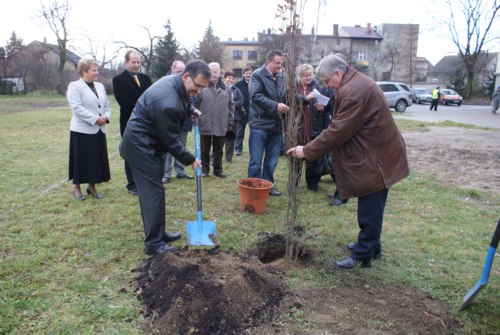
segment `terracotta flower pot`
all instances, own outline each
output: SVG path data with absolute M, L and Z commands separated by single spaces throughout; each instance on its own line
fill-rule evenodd
M 242 178 L 237 181 L 240 191 L 240 210 L 260 214 L 265 212 L 270 189 L 273 187 L 273 183 L 269 181 L 263 179 L 257 178 Z

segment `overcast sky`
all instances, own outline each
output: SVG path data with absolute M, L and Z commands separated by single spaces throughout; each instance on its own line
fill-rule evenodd
M 234 40 L 257 39 L 257 33 L 270 28 L 280 28 L 280 21 L 275 19 L 277 4 L 283 4 L 283 0 L 136 0 L 109 1 L 104 0 L 68 0 L 72 7 L 68 22 L 70 47 L 81 55 L 89 49 L 88 35 L 96 45 L 108 43 L 107 53 L 114 51 L 113 41 L 121 40 L 136 46 L 146 46 L 149 41 L 146 31 L 139 26 L 148 27 L 153 35 L 163 36 L 166 32 L 163 27 L 169 18 L 176 38 L 183 45 L 190 49 L 201 40 L 210 21 L 215 34 L 224 42 L 230 38 Z M 417 56 L 426 57 L 432 64 L 436 64 L 443 56 L 457 53 L 457 48 L 450 40 L 449 33 L 446 26 L 438 25 L 450 15 L 444 0 L 380 0 L 376 1 L 360 0 L 321 0 L 327 4 L 322 6 L 318 14 L 318 0 L 307 0 L 303 28 L 305 33 L 310 33 L 312 26 L 319 26 L 319 34 L 331 34 L 335 23 L 344 26 L 365 25 L 369 23 L 374 26 L 384 23 L 412 23 L 420 25 L 419 41 Z M 38 16 L 41 8 L 40 0 L 14 0 L 3 3 L 2 14 L 0 21 L 0 45 L 4 46 L 13 30 L 27 44 L 34 40 L 42 41 L 45 37 L 49 43 L 55 43 L 55 34 L 49 30 L 47 23 Z M 499 48 L 497 43 L 492 51 L 497 52 Z

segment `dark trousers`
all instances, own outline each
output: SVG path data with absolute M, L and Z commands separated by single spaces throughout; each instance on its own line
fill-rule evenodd
M 201 135 L 200 138 L 200 150 L 202 165 L 202 172 L 208 175 L 210 170 L 210 152 L 213 148 L 213 166 L 214 174 L 218 175 L 223 172 L 222 160 L 223 156 L 223 148 L 225 140 L 225 136 Z
M 226 138 L 224 148 L 225 146 L 224 152 L 225 150 L 225 157 L 227 162 L 232 162 L 234 152 L 235 148 L 235 143 L 236 139 L 234 138 L 230 139 Z M 233 129 L 238 129 L 239 121 L 240 120 L 234 120 L 234 124 Z
M 315 174 L 315 169 L 318 162 L 319 161 L 306 161 L 306 165 L 305 176 L 306 182 L 309 189 L 316 190 L 318 189 L 318 184 L 321 179 L 321 176 Z
M 439 99 L 432 99 L 430 107 L 430 110 L 433 110 L 434 108 L 434 111 L 438 111 L 437 110 Z
M 135 191 L 137 190 L 133 176 L 129 165 L 126 160 L 124 163 L 125 168 L 125 172 L 128 184 L 126 186 L 127 190 L 131 191 Z
M 241 153 L 243 150 L 243 144 L 245 133 L 247 122 L 241 122 L 241 120 L 240 120 L 237 127 L 235 126 L 236 131 L 235 148 L 236 151 Z
M 138 192 L 145 237 L 144 242 L 145 252 L 153 252 L 164 244 L 163 237 L 165 230 L 165 192 L 162 180 L 163 174 L 163 162 L 160 161 L 157 171 L 145 172 L 134 167 L 130 166 L 136 185 Z
M 127 184 L 126 186 L 127 190 L 132 191 L 137 191 L 137 190 L 132 173 L 129 165 L 127 161 L 124 161 L 124 167 L 127 180 Z M 124 133 L 124 132 L 126 128 L 126 122 L 122 122 L 120 119 L 120 133 L 122 138 Z
M 357 212 L 360 231 L 358 235 L 358 244 L 355 248 L 352 255 L 354 259 L 365 260 L 371 260 L 375 252 L 381 252 L 381 244 L 380 240 L 382 229 L 383 218 L 385 206 L 388 194 L 388 189 L 384 189 L 359 198 L 358 199 L 358 207 Z

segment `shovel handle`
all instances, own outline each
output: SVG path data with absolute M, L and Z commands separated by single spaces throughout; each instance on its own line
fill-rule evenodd
M 497 224 L 497 226 L 494 234 L 490 245 L 491 247 L 496 249 L 498 246 L 500 238 L 500 218 L 499 221 Z
M 195 153 L 196 159 L 200 160 L 200 144 L 198 120 L 198 116 L 196 113 L 194 116 L 194 135 Z M 197 209 L 200 214 L 202 211 L 202 202 L 201 179 L 201 174 L 200 167 L 197 167 L 196 172 L 197 197 Z

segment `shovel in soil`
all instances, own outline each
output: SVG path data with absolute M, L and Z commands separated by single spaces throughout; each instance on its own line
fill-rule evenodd
M 482 274 L 481 278 L 477 282 L 466 295 L 464 298 L 464 301 L 459 310 L 463 310 L 469 306 L 473 299 L 479 292 L 487 283 L 489 278 L 490 271 L 495 253 L 498 246 L 499 241 L 500 237 L 500 220 L 499 220 L 488 251 Z
M 196 172 L 197 196 L 197 214 L 198 218 L 197 221 L 190 221 L 186 224 L 187 238 L 188 244 L 194 246 L 213 246 L 215 245 L 213 241 L 216 236 L 216 231 L 215 224 L 210 221 L 202 221 L 202 204 L 201 181 L 201 172 L 199 167 L 197 167 Z M 194 123 L 194 131 L 195 153 L 197 159 L 200 160 L 199 130 L 198 127 L 198 118 L 195 114 Z

